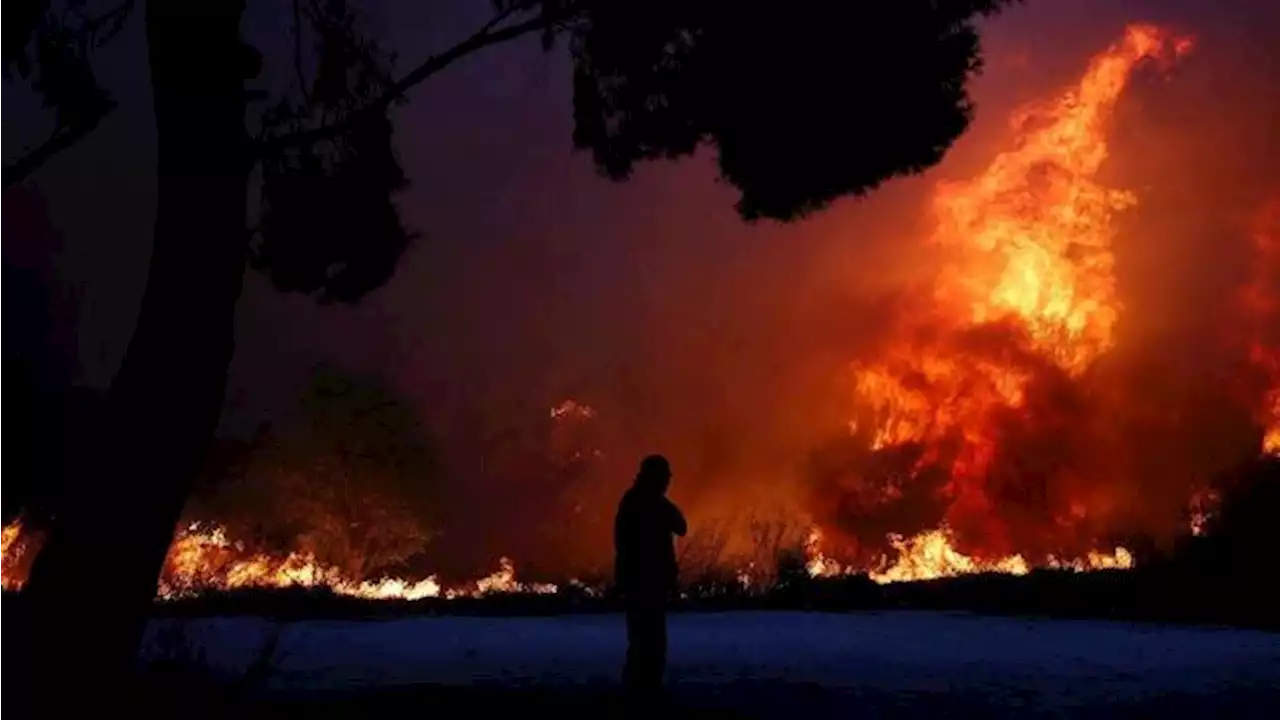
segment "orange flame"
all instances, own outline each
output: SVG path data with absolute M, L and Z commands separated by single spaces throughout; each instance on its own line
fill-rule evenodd
M 956 550 L 948 533 L 944 529 L 924 532 L 909 539 L 896 535 L 892 536 L 890 543 L 898 556 L 892 560 L 882 557 L 880 566 L 867 572 L 870 579 L 879 584 L 929 580 L 975 573 L 993 573 L 1026 575 L 1032 567 L 1020 554 L 991 560 L 975 559 Z M 1049 568 L 1082 572 L 1112 569 L 1129 569 L 1133 567 L 1133 558 L 1125 548 L 1117 548 L 1114 554 L 1091 552 L 1081 559 L 1065 560 L 1050 557 L 1045 564 Z M 824 555 L 820 549 L 822 533 L 816 528 L 810 535 L 807 546 L 809 554 L 807 569 L 812 577 L 830 577 L 857 573 L 857 568 L 842 565 L 837 561 Z
M 20 588 L 25 576 L 19 569 L 19 563 L 25 558 L 27 539 L 23 534 L 23 524 L 20 518 L 4 526 L 0 534 L 0 586 L 7 590 Z
M 344 576 L 338 568 L 321 564 L 310 554 L 296 553 L 280 556 L 248 552 L 238 543 L 229 540 L 224 529 L 214 525 L 192 524 L 178 532 L 169 550 L 157 589 L 159 599 L 178 599 L 211 590 L 232 590 L 250 588 L 325 588 L 339 595 L 371 599 L 415 600 L 425 598 L 448 598 L 477 597 L 506 593 L 551 594 L 560 589 L 554 584 L 518 582 L 513 562 L 505 556 L 499 560 L 499 570 L 477 580 L 446 587 L 434 576 L 414 580 L 392 577 L 375 580 L 356 581 Z M 24 536 L 21 520 L 3 527 L 4 590 L 19 590 L 26 580 L 22 573 L 9 571 L 28 553 L 38 550 L 38 543 Z
M 1114 328 L 1122 309 L 1114 288 L 1114 215 L 1138 202 L 1133 192 L 1104 186 L 1096 177 L 1109 152 L 1105 133 L 1117 102 L 1136 68 L 1145 60 L 1171 60 L 1191 49 L 1190 41 L 1149 25 L 1132 25 L 1121 40 L 1091 60 L 1080 82 L 1050 102 L 1033 104 L 1014 114 L 1011 122 L 1018 137 L 1013 149 L 1000 154 L 973 180 L 938 183 L 933 201 L 937 222 L 931 241 L 951 253 L 952 260 L 936 280 L 932 311 L 903 325 L 896 341 L 874 359 L 853 364 L 855 400 L 863 413 L 850 424 L 855 434 L 867 436 L 871 451 L 916 447 L 923 450 L 905 482 L 927 467 L 942 467 L 950 479 L 942 492 L 950 499 L 943 527 L 910 539 L 892 536 L 889 544 L 901 555 L 895 565 L 872 576 L 880 580 L 918 579 L 974 571 L 1026 572 L 1029 562 L 1018 555 L 973 559 L 954 549 L 948 524 L 970 525 L 981 517 L 988 548 L 1001 547 L 1002 528 L 989 519 L 995 501 L 986 494 L 985 480 L 999 449 L 996 418 L 1024 411 L 1031 382 L 1037 374 L 1051 371 L 1078 380 L 1114 345 Z M 1121 548 L 1113 555 L 1093 554 L 1076 562 L 1083 567 L 1129 566 L 1132 558 Z M 1088 514 L 1084 506 L 1073 506 L 1060 522 L 1068 524 Z M 901 495 L 899 485 L 885 491 Z M 1046 564 L 1065 562 L 1045 557 Z
M 1267 454 L 1280 455 L 1280 337 L 1275 336 L 1280 325 L 1280 297 L 1276 296 L 1280 284 L 1280 198 L 1275 198 L 1263 207 L 1255 220 L 1252 237 L 1254 247 L 1253 278 L 1242 294 L 1242 304 L 1252 336 L 1249 348 L 1249 360 L 1267 379 L 1268 389 L 1256 411 L 1257 416 L 1264 429 L 1262 451 Z

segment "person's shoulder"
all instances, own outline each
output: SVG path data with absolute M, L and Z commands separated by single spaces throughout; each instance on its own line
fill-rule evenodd
M 618 504 L 620 509 L 632 507 L 636 505 L 639 499 L 636 492 L 635 488 L 631 487 L 624 492 L 621 497 Z

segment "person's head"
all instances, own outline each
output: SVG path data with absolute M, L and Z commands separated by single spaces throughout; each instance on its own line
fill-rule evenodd
M 635 481 L 636 485 L 661 494 L 666 492 L 669 487 L 672 474 L 669 462 L 663 455 L 653 454 L 642 459 Z

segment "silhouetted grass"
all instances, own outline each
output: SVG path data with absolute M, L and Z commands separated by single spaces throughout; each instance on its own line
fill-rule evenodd
M 919 582 L 878 585 L 860 574 L 833 578 L 785 577 L 766 590 L 752 590 L 729 584 L 696 586 L 672 605 L 675 612 L 712 612 L 734 610 L 882 611 L 889 610 L 969 611 L 977 613 L 1227 625 L 1280 629 L 1280 594 L 1264 575 L 1230 578 L 1187 561 L 1177 559 L 1134 570 L 1079 573 L 1057 570 L 1038 570 L 1024 576 L 981 574 Z M 612 612 L 621 606 L 608 591 L 594 595 L 572 590 L 552 595 L 514 593 L 450 599 L 430 598 L 412 601 L 364 599 L 338 595 L 326 589 L 284 588 L 205 592 L 197 596 L 156 603 L 157 616 L 178 617 L 250 615 L 281 619 L 370 618 L 415 615 L 517 616 Z M 21 614 L 21 597 L 7 592 L 4 599 L 7 617 Z

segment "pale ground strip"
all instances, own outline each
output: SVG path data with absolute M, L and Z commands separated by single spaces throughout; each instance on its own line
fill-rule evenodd
M 1280 634 L 1232 629 L 1177 627 L 1095 621 L 1026 619 L 929 612 L 860 613 L 736 612 L 672 615 L 669 677 L 680 686 L 741 686 L 743 681 L 816 686 L 836 692 L 870 692 L 908 697 L 955 694 L 1047 708 L 1147 702 L 1175 692 L 1178 696 L 1226 697 L 1234 693 L 1280 691 Z M 417 617 L 372 621 L 306 621 L 287 624 L 272 687 L 282 690 L 326 690 L 426 683 L 462 685 L 497 681 L 505 685 L 601 685 L 615 682 L 624 648 L 623 625 L 618 615 L 578 615 L 554 617 Z M 205 647 L 210 663 L 231 670 L 246 663 L 271 623 L 256 618 L 217 618 L 188 621 L 187 633 Z

